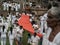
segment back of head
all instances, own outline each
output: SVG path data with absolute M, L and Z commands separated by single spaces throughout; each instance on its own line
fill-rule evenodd
M 37 33 L 35 31 L 34 36 L 35 38 L 37 34 Z
M 3 24 L 3 31 L 4 33 L 5 26 Z

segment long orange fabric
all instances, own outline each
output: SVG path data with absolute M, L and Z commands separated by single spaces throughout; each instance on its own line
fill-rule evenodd
M 30 22 L 29 16 L 27 15 L 21 15 L 21 17 L 18 21 L 18 23 L 21 27 L 22 25 L 24 29 L 33 34 L 34 34 L 34 28 L 33 28 L 31 23 Z M 41 37 L 44 35 L 37 33 L 38 36 Z

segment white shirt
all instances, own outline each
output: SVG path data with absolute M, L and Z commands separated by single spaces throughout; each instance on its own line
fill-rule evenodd
M 7 4 L 6 6 L 7 2 L 4 2 L 3 5 L 4 7 L 7 6 Z
M 47 32 L 47 38 L 49 38 L 51 31 L 52 33 L 52 28 L 48 27 Z
M 45 21 L 46 21 L 48 17 L 47 18 L 48 13 L 45 13 L 43 16 Z
M 29 3 L 31 8 L 32 4 L 32 3 Z
M 10 40 L 14 39 L 14 32 L 12 30 L 12 34 L 11 34 L 10 30 L 8 33 L 9 39 L 12 39 Z
M 32 36 L 31 39 L 33 43 L 39 43 L 37 42 L 41 39 L 37 36 L 36 37 Z
M 4 22 L 4 24 L 7 31 L 8 29 L 9 25 L 8 27 L 8 22 Z
M 7 30 L 5 28 L 3 33 L 3 30 L 1 30 L 1 38 L 6 38 L 6 36 Z
M 8 9 L 9 6 L 9 3 L 6 4 Z
M 14 38 L 16 38 L 17 34 L 17 30 L 14 26 L 13 30 L 14 34 Z
M 18 6 L 18 9 L 20 9 L 20 4 L 16 5 Z
M 60 31 L 55 37 L 53 41 L 55 43 L 58 45 L 60 45 Z
M 20 37 L 23 37 L 23 31 L 25 30 L 21 29 L 19 30 L 20 34 Z

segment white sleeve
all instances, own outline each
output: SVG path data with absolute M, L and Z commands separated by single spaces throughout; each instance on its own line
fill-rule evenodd
M 53 41 L 55 43 L 59 45 L 60 45 L 60 31 L 55 37 Z
M 52 31 L 53 30 L 49 27 L 48 26 L 47 34 L 47 38 L 49 38 L 50 34 Z
M 58 45 L 55 43 L 51 42 L 50 41 L 48 45 Z

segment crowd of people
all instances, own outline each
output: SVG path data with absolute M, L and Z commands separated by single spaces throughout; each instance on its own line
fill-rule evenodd
M 12 11 L 14 10 L 15 11 L 19 11 L 20 9 L 20 3 L 16 3 L 12 2 L 8 1 L 10 2 L 4 1 L 2 5 L 3 6 L 3 10 L 7 10 L 8 11 L 10 7 Z
M 27 13 L 27 12 L 22 12 L 22 13 L 20 13 L 18 12 L 14 14 L 15 13 L 9 12 L 6 17 L 2 14 L 0 15 L 0 41 L 1 41 L 1 45 L 6 45 L 7 42 L 6 42 L 7 36 L 9 37 L 8 39 L 9 39 L 9 43 L 10 43 L 10 45 L 13 45 L 13 43 L 15 41 L 16 45 L 23 45 L 22 40 L 23 38 L 24 31 L 25 29 L 17 23 L 18 21 L 21 18 L 21 15 L 26 15 L 30 17 L 30 22 L 31 22 L 32 26 L 34 28 L 34 34 L 32 34 L 30 33 L 28 34 L 28 40 L 27 40 L 28 45 L 39 45 L 40 41 L 42 44 L 40 44 L 40 45 L 60 45 L 60 29 L 58 27 L 60 26 L 60 15 L 59 15 L 60 14 L 59 11 L 60 11 L 59 7 L 60 8 L 59 6 L 58 3 L 54 2 L 52 8 L 51 5 L 49 5 L 48 10 L 46 13 L 44 13 L 45 14 L 39 17 L 38 17 L 40 22 L 39 23 L 40 23 L 40 25 L 37 24 L 37 22 L 35 21 L 35 18 L 36 16 L 35 16 L 35 13 Z M 8 2 L 3 2 L 3 10 L 7 10 L 8 12 L 9 8 L 11 8 L 11 10 L 15 10 L 15 11 L 18 11 L 20 9 L 20 4 L 19 4 L 19 7 L 17 3 L 11 3 L 10 2 L 8 3 Z M 41 38 L 39 36 L 37 36 L 37 33 L 40 33 L 43 34 L 43 37 Z M 57 22 L 55 23 L 55 22 Z M 56 30 L 58 30 L 56 31 Z M 52 40 L 54 40 L 52 41 Z M 57 23 L 58 22 L 58 23 Z M 56 27 L 57 27 L 57 28 Z M 56 28 L 56 29 L 55 29 Z M 42 41 L 42 42 L 41 41 Z
M 15 38 L 18 43 L 18 45 L 20 45 L 20 42 L 23 36 L 23 31 L 25 30 L 22 28 L 23 27 L 18 25 L 18 23 L 17 23 L 18 20 L 21 17 L 21 15 L 25 15 L 25 13 L 19 14 L 19 15 L 13 15 L 13 14 L 11 14 L 10 12 L 7 14 L 7 17 L 4 17 L 3 14 L 0 15 L 0 23 L 1 24 L 0 27 L 2 28 L 0 30 L 1 45 L 6 45 L 7 34 L 9 38 L 10 45 L 13 45 L 13 42 Z M 28 13 L 26 15 L 28 15 L 29 16 L 30 15 L 30 21 L 31 21 L 31 23 L 35 29 L 36 34 L 38 31 L 37 30 L 38 29 L 38 25 L 35 23 L 35 21 L 34 21 L 34 16 L 32 16 L 32 14 L 28 14 Z M 31 41 L 30 42 L 28 41 L 30 43 L 31 41 L 34 41 L 33 43 L 36 42 L 34 41 L 35 39 L 35 37 L 38 44 L 39 37 L 38 36 L 37 37 L 32 36 L 32 38 L 33 40 L 30 39 Z M 35 36 L 37 35 L 35 34 Z M 32 44 L 33 45 L 33 44 Z M 35 45 L 35 44 L 34 45 Z

